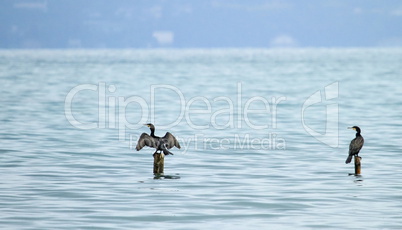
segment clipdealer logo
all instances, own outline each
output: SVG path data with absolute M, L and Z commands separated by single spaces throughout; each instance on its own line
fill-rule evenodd
M 301 115 L 302 125 L 306 132 L 315 138 L 319 141 L 331 147 L 335 148 L 339 147 L 339 126 L 338 128 L 339 120 L 339 106 L 336 100 L 339 96 L 339 82 L 334 82 L 326 86 L 325 86 L 323 91 L 319 90 L 314 93 L 306 99 L 302 106 Z M 306 124 L 306 118 L 305 114 L 307 110 L 311 107 L 317 106 L 320 105 L 325 105 L 325 116 L 326 114 L 325 123 L 325 129 L 323 134 L 313 129 Z
M 178 125 L 184 121 L 192 130 L 203 130 L 212 128 L 217 130 L 230 129 L 240 129 L 245 128 L 255 130 L 267 130 L 272 131 L 278 128 L 277 114 L 279 105 L 288 99 L 284 96 L 267 98 L 262 96 L 256 96 L 248 98 L 243 98 L 242 83 L 238 81 L 235 97 L 223 96 L 212 98 L 204 96 L 197 96 L 190 98 L 186 98 L 183 92 L 175 86 L 163 84 L 150 85 L 149 97 L 145 98 L 137 95 L 127 96 L 115 96 L 116 88 L 113 84 L 108 86 L 104 81 L 97 84 L 85 84 L 76 86 L 69 91 L 65 99 L 65 117 L 71 125 L 78 129 L 117 129 L 119 141 L 129 140 L 131 149 L 134 145 L 139 135 L 127 135 L 127 130 L 136 130 L 142 127 L 144 123 L 156 123 L 159 130 L 167 130 Z M 326 145 L 333 147 L 338 147 L 338 105 L 335 99 L 339 96 L 338 81 L 326 86 L 322 92 L 318 90 L 306 99 L 302 105 L 301 112 L 301 123 L 307 133 Z M 250 134 L 236 135 L 230 138 L 222 138 L 212 139 L 197 135 L 180 140 L 184 146 L 190 146 L 192 142 L 196 148 L 223 149 L 286 149 L 286 140 L 273 132 L 267 132 L 266 136 L 259 138 L 252 137 Z M 93 122 L 81 122 L 73 113 L 80 113 L 73 109 L 73 105 L 84 91 L 97 94 L 97 106 L 98 118 Z M 306 123 L 306 111 L 313 107 L 325 103 L 326 115 L 325 133 L 319 133 Z M 179 112 L 174 118 L 170 117 L 168 122 L 164 124 L 157 119 L 157 113 L 156 109 L 160 103 L 161 95 L 170 96 L 166 103 L 171 103 Z M 135 105 L 137 109 L 136 113 L 137 122 L 130 123 L 127 119 L 130 115 L 126 108 L 130 105 Z M 267 118 L 256 122 L 254 114 Z M 80 103 L 87 103 L 85 99 L 80 98 Z M 200 120 L 204 121 L 201 125 Z

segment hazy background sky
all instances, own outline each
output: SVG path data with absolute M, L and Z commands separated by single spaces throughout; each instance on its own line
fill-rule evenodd
M 1 0 L 0 11 L 0 48 L 140 48 L 169 47 L 182 48 L 249 47 L 356 47 L 402 46 L 402 1 L 398 0 L 95 0 Z

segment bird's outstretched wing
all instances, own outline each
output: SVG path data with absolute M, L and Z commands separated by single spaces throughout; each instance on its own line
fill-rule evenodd
M 151 136 L 145 133 L 142 133 L 138 141 L 136 148 L 137 151 L 141 150 L 144 146 L 148 146 L 151 147 L 156 148 L 157 144 L 155 138 L 151 137 Z
M 167 148 L 169 149 L 174 147 L 174 146 L 180 149 L 181 147 L 179 143 L 175 137 L 169 132 L 167 132 L 163 138 L 161 139 L 163 139 L 165 143 Z

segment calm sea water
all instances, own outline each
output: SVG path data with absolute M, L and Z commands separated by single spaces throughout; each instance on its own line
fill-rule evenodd
M 330 49 L 246 50 L 187 50 L 23 51 L 0 51 L 0 74 L 1 92 L 0 167 L 2 178 L 0 185 L 0 227 L 4 229 L 275 229 L 402 229 L 402 77 L 402 49 Z M 140 133 L 149 131 L 143 123 L 153 122 L 157 126 L 156 134 L 162 136 L 168 130 L 180 140 L 182 149 L 171 149 L 175 155 L 165 157 L 165 177 L 154 178 L 152 149 L 146 148 L 138 152 L 133 148 Z M 359 125 L 366 142 L 362 150 L 362 176 L 350 176 L 354 171 L 353 164 L 345 165 L 349 143 L 356 133 L 346 127 Z

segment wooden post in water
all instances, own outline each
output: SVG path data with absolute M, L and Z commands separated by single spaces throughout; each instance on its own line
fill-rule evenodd
M 154 156 L 154 164 L 153 173 L 156 174 L 162 174 L 164 170 L 164 154 L 162 153 L 158 154 L 160 153 L 155 153 Z
M 355 171 L 355 175 L 360 175 L 361 173 L 361 157 L 355 155 L 354 158 Z

